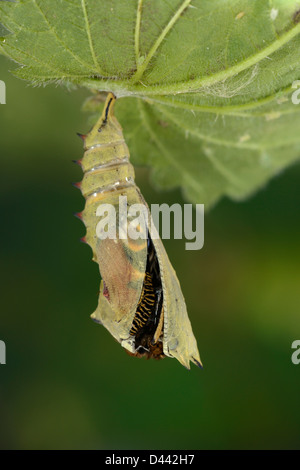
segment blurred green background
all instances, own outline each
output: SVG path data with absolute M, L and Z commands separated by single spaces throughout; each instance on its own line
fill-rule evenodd
M 7 343 L 7 364 L 0 366 L 0 443 L 2 449 L 159 449 L 300 448 L 300 409 L 299 405 L 300 367 L 291 362 L 291 343 L 300 337 L 300 254 L 299 245 L 300 223 L 300 165 L 290 168 L 248 201 L 239 203 L 224 200 L 205 216 L 205 247 L 197 252 L 184 250 L 184 241 L 165 241 L 166 248 L 179 277 L 204 366 L 203 370 L 193 367 L 188 372 L 176 360 L 148 361 L 129 357 L 104 328 L 93 323 L 89 317 L 96 307 L 99 284 L 98 266 L 91 261 L 91 249 L 78 241 L 85 231 L 83 224 L 71 214 L 84 208 L 84 201 L 79 191 L 71 186 L 71 182 L 81 180 L 81 170 L 70 161 L 82 156 L 82 143 L 74 133 L 88 131 L 88 116 L 81 112 L 81 105 L 89 94 L 87 90 L 68 91 L 59 87 L 33 88 L 15 78 L 7 71 L 15 66 L 4 58 L 0 59 L 0 79 L 7 83 L 7 104 L 0 107 L 1 151 L 1 302 L 0 339 Z M 140 168 L 136 171 L 137 181 L 148 203 L 183 202 L 180 191 L 158 192 L 149 185 L 149 170 Z

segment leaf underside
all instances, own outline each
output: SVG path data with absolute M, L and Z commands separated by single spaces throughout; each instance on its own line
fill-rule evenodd
M 153 180 L 161 188 L 182 187 L 186 198 L 196 203 L 205 203 L 208 207 L 225 195 L 237 200 L 244 198 L 262 186 L 273 176 L 298 159 L 300 155 L 300 105 L 293 104 L 292 96 L 296 91 L 294 82 L 300 78 L 300 0 L 135 0 L 22 0 L 18 2 L 0 1 L 0 51 L 21 65 L 14 72 L 18 77 L 36 83 L 55 82 L 83 86 L 95 91 L 113 91 L 119 99 L 116 112 L 125 132 L 134 163 L 151 165 Z M 87 106 L 94 111 L 99 109 L 98 97 L 90 100 Z

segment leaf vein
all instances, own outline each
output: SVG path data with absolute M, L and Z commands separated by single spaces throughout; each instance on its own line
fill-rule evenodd
M 191 0 L 184 0 L 180 7 L 177 10 L 170 20 L 154 43 L 141 66 L 137 67 L 137 71 L 132 78 L 133 83 L 138 82 L 142 77 L 149 63 L 154 55 L 169 32 L 177 21 L 181 15 L 191 2 Z
M 183 109 L 207 113 L 235 116 L 248 118 L 256 116 L 263 116 L 268 113 L 254 113 L 242 112 L 258 108 L 273 101 L 277 98 L 282 97 L 288 94 L 293 90 L 292 85 L 285 88 L 277 91 L 274 94 L 266 96 L 257 100 L 235 105 L 214 106 L 200 105 L 173 100 L 173 99 L 167 96 L 157 96 L 151 97 L 151 101 L 164 105 L 175 108 Z M 298 113 L 300 109 L 289 110 L 281 111 L 282 114 L 289 114 Z M 144 99 L 149 101 L 149 97 Z
M 187 132 L 201 140 L 220 146 L 224 146 L 234 148 L 253 150 L 254 151 L 261 150 L 261 147 L 255 144 L 244 143 L 240 142 L 234 142 L 222 139 L 212 137 L 201 133 L 196 129 L 191 129 L 185 126 L 180 122 L 171 114 L 166 111 L 162 106 L 157 106 L 158 109 L 160 109 L 161 113 L 165 115 L 165 117 L 175 124 L 182 131 Z
M 136 18 L 135 37 L 135 47 L 136 65 L 137 69 L 138 67 L 140 53 L 139 49 L 140 35 L 141 17 L 142 13 L 143 0 L 138 0 Z
M 145 127 L 152 140 L 153 140 L 158 148 L 164 155 L 167 161 L 174 167 L 178 170 L 179 174 L 183 176 L 186 180 L 188 184 L 194 188 L 198 193 L 201 185 L 197 179 L 196 179 L 187 172 L 183 161 L 183 164 L 181 164 L 170 155 L 168 150 L 157 137 L 156 133 L 152 130 L 151 126 L 148 121 L 146 113 L 144 109 L 144 104 L 138 99 L 138 105 L 141 116 Z
M 95 52 L 92 37 L 91 32 L 89 19 L 86 4 L 86 0 L 81 0 L 81 4 L 85 21 L 86 26 L 86 30 L 90 49 L 94 64 L 97 70 L 100 75 L 106 75 L 101 71 Z
M 72 55 L 74 59 L 84 67 L 90 67 L 90 64 L 89 64 L 85 62 L 72 51 L 67 45 L 58 35 L 55 29 L 50 22 L 47 17 L 45 13 L 42 9 L 40 5 L 38 4 L 37 0 L 33 0 L 33 2 L 36 6 L 37 8 L 40 12 L 49 28 L 49 29 L 61 45 Z
M 222 70 L 213 74 L 182 82 L 178 82 L 165 84 L 141 85 L 136 83 L 137 80 L 134 81 L 134 88 L 137 92 L 142 90 L 144 95 L 165 94 L 172 94 L 193 93 L 198 92 L 201 88 L 210 86 L 222 81 L 224 81 L 255 65 L 259 62 L 265 59 L 270 55 L 276 52 L 294 38 L 300 33 L 300 23 L 298 23 L 284 34 L 267 46 L 251 56 L 244 60 L 235 64 L 227 69 Z M 135 76 L 131 77 L 133 81 Z

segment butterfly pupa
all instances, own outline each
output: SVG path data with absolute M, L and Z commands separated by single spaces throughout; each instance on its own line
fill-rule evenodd
M 86 200 L 85 207 L 80 216 L 86 227 L 86 235 L 83 240 L 92 247 L 94 261 L 98 263 L 102 281 L 101 281 L 97 310 L 90 316 L 97 322 L 103 325 L 112 335 L 131 355 L 150 358 L 174 357 L 189 370 L 191 361 L 198 366 L 202 367 L 197 345 L 187 313 L 185 301 L 175 272 L 170 262 L 161 240 L 156 234 L 149 209 L 135 181 L 134 169 L 129 160 L 129 151 L 124 139 L 122 129 L 113 112 L 116 97 L 110 92 L 107 97 L 101 117 L 87 135 L 81 136 L 84 142 L 84 156 L 80 162 L 84 175 L 82 182 L 77 184 Z M 143 237 L 136 239 L 126 233 L 125 220 L 119 215 L 120 200 L 126 201 L 128 209 L 135 204 L 144 204 L 147 214 L 145 227 L 140 227 Z M 106 238 L 99 236 L 99 207 L 105 208 L 113 207 L 116 215 L 116 227 L 122 228 L 114 236 Z

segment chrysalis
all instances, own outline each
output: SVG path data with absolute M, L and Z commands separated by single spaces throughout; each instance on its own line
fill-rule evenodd
M 149 209 L 134 180 L 134 170 L 129 161 L 129 151 L 124 139 L 121 127 L 113 113 L 113 107 L 116 97 L 109 92 L 101 117 L 89 133 L 83 137 L 85 153 L 80 163 L 85 174 L 81 183 L 77 184 L 86 200 L 84 211 L 79 216 L 83 221 L 87 230 L 84 240 L 90 245 L 93 251 L 93 260 L 99 264 L 100 273 L 102 278 L 97 309 L 91 316 L 95 321 L 106 327 L 115 339 L 131 354 L 138 357 L 157 358 L 174 357 L 189 370 L 191 361 L 202 368 L 196 342 L 187 313 L 185 302 L 178 279 L 152 223 Z M 137 203 L 145 208 L 144 219 L 137 219 L 136 228 L 141 236 L 139 238 L 129 233 L 129 225 L 135 221 Z M 108 221 L 115 220 L 115 224 L 105 231 L 106 216 Z M 125 212 L 121 215 L 120 201 Z

